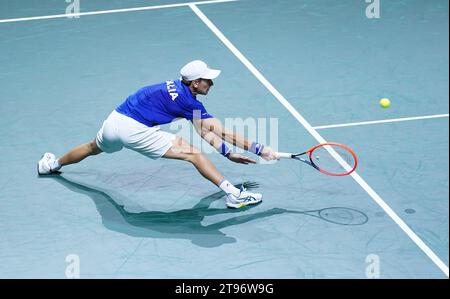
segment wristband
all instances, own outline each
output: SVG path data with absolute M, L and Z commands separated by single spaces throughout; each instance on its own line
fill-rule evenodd
M 220 148 L 220 152 L 223 156 L 228 157 L 230 155 L 231 151 L 230 147 L 229 149 L 228 146 L 224 143 L 223 142 Z
M 264 146 L 263 144 L 260 144 L 256 142 L 253 142 L 249 150 L 251 152 L 255 154 L 260 156 L 262 153 Z

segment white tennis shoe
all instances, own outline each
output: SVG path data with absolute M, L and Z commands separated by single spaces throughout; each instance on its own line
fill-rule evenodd
M 37 166 L 37 170 L 39 175 L 45 175 L 50 174 L 54 172 L 51 168 L 51 165 L 56 161 L 56 157 L 54 154 L 50 153 L 45 153 L 42 157 L 38 162 Z
M 249 192 L 250 191 L 246 191 L 246 189 L 242 187 L 239 196 L 235 196 L 232 194 L 227 194 L 226 203 L 227 207 L 230 208 L 241 208 L 250 205 L 256 204 L 262 201 L 262 194 Z

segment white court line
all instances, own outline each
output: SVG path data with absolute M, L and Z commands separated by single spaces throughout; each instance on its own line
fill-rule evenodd
M 216 3 L 231 2 L 240 1 L 238 0 L 213 0 L 209 1 L 202 1 L 181 3 L 162 5 L 141 7 L 109 10 L 86 12 L 81 13 L 65 14 L 49 15 L 45 16 L 27 17 L 20 18 L 6 19 L 0 20 L 0 23 L 6 23 L 26 21 L 39 20 L 61 18 L 70 18 L 83 16 L 94 15 L 107 14 L 128 12 L 149 10 L 153 10 L 167 8 L 181 7 L 185 6 L 194 5 L 211 4 Z
M 225 45 L 249 70 L 279 101 L 305 128 L 319 143 L 326 143 L 325 139 L 320 135 L 280 93 L 251 63 L 222 33 L 203 13 L 195 4 L 188 5 L 193 11 L 205 24 Z M 397 224 L 411 239 L 445 274 L 448 278 L 449 274 L 449 268 L 415 233 L 371 187 L 354 171 L 351 175 L 355 180 L 372 198 Z M 344 166 L 346 164 L 341 163 L 343 160 L 336 152 L 330 151 L 334 158 Z
M 394 119 L 390 119 L 371 121 L 358 122 L 350 123 L 339 124 L 329 125 L 315 126 L 312 128 L 316 130 L 323 129 L 334 128 L 343 127 L 356 126 L 367 125 L 385 123 L 398 122 L 416 120 L 428 119 L 449 117 L 449 114 L 438 114 L 436 115 L 420 116 L 414 117 L 398 118 Z

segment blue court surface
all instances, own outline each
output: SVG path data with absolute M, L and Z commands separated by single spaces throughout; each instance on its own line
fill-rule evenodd
M 188 2 L 184 1 L 104 0 L 34 0 L 12 1 L 0 0 L 0 125 L 2 161 L 0 171 L 0 278 L 444 278 L 448 278 L 449 250 L 449 39 L 449 3 L 445 0 L 384 0 L 367 3 L 363 0 L 256 0 Z M 256 137 L 280 151 L 297 153 L 325 140 L 343 143 L 354 149 L 360 162 L 352 176 L 331 178 L 298 161 L 288 160 L 246 166 L 232 163 L 211 149 L 206 155 L 227 179 L 264 195 L 262 204 L 237 210 L 225 208 L 225 193 L 206 180 L 187 162 L 164 159 L 152 160 L 129 150 L 95 156 L 63 168 L 61 175 L 37 176 L 36 163 L 45 151 L 61 156 L 75 146 L 93 140 L 107 115 L 129 95 L 142 86 L 178 78 L 181 66 L 197 58 L 222 71 L 208 95 L 200 98 L 209 112 L 222 121 L 239 118 L 254 120 L 267 130 Z M 189 123 L 182 120 L 160 128 L 185 137 Z M 381 98 L 390 98 L 391 106 L 384 110 L 378 103 Z

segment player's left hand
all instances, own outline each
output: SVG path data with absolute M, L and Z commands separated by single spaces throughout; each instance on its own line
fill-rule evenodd
M 228 157 L 229 160 L 235 162 L 235 163 L 246 164 L 255 164 L 256 162 L 256 161 L 250 158 L 239 154 L 233 153 L 231 153 Z

